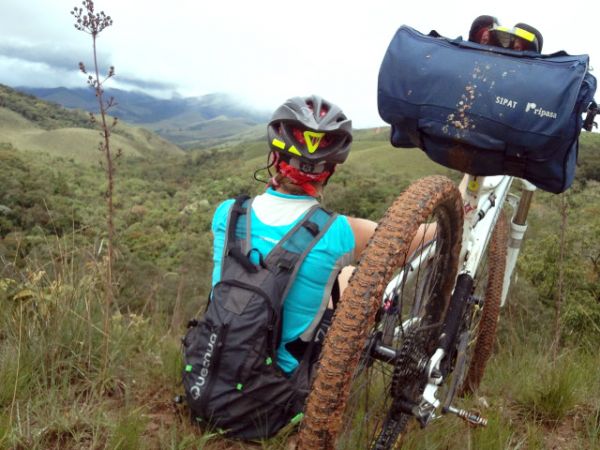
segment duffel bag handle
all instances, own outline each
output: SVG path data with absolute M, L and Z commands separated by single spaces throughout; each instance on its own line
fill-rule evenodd
M 582 128 L 591 133 L 594 127 L 598 127 L 597 123 L 594 120 L 596 115 L 600 112 L 597 103 L 593 100 L 588 106 L 586 116 Z

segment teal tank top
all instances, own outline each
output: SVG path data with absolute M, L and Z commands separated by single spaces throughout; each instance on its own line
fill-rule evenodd
M 297 367 L 298 361 L 286 350 L 285 345 L 299 338 L 306 342 L 311 340 L 318 322 L 315 318 L 321 316 L 329 302 L 332 287 L 339 270 L 352 263 L 355 244 L 354 236 L 348 220 L 345 216 L 339 215 L 306 257 L 284 301 L 282 320 L 282 334 L 277 363 L 284 372 L 290 373 Z M 251 222 L 251 246 L 265 257 L 279 241 L 303 216 L 317 202 L 313 197 L 282 194 L 270 188 L 265 193 L 258 196 L 252 201 Z M 230 198 L 218 206 L 213 217 L 212 230 L 214 237 L 212 286 L 220 280 L 221 263 L 228 215 L 234 200 Z

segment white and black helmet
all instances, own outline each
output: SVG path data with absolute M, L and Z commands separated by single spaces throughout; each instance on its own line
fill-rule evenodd
M 343 163 L 347 158 L 350 151 L 352 139 L 352 124 L 339 107 L 315 95 L 308 97 L 296 97 L 289 99 L 275 111 L 268 125 L 268 139 L 271 150 L 277 153 L 286 160 L 297 159 L 304 165 L 320 165 L 324 163 L 330 165 Z

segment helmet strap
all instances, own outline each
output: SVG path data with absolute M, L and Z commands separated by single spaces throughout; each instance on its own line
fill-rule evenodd
M 275 167 L 278 171 L 278 165 L 280 158 L 279 152 L 270 151 L 268 157 L 268 166 L 267 166 L 270 178 L 267 184 L 268 186 L 276 188 L 281 185 L 277 179 L 277 172 L 274 176 L 271 172 L 271 167 Z
M 271 185 L 270 179 L 273 178 L 273 174 L 271 172 L 271 168 L 276 164 L 277 160 L 277 156 L 276 152 L 270 151 L 267 157 L 267 162 L 266 166 L 258 169 L 254 171 L 253 177 L 255 180 L 268 185 Z M 263 170 L 267 170 L 269 177 L 270 178 L 266 180 L 258 177 L 258 173 Z

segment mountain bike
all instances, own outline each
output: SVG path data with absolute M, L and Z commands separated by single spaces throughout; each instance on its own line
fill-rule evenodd
M 392 449 L 415 421 L 423 427 L 447 414 L 455 415 L 474 425 L 485 425 L 487 421 L 476 412 L 459 408 L 455 405 L 459 397 L 477 390 L 493 348 L 500 307 L 504 304 L 522 239 L 527 227 L 526 220 L 535 187 L 522 179 L 522 191 L 517 195 L 510 189 L 515 179 L 509 176 L 477 177 L 465 174 L 460 190 L 448 178 L 437 176 L 424 178 L 411 185 L 388 209 L 363 255 L 336 310 L 334 319 L 325 339 L 319 367 L 307 403 L 299 435 L 299 449 Z M 415 239 L 420 241 L 410 255 Z M 510 211 L 510 232 L 506 215 Z

